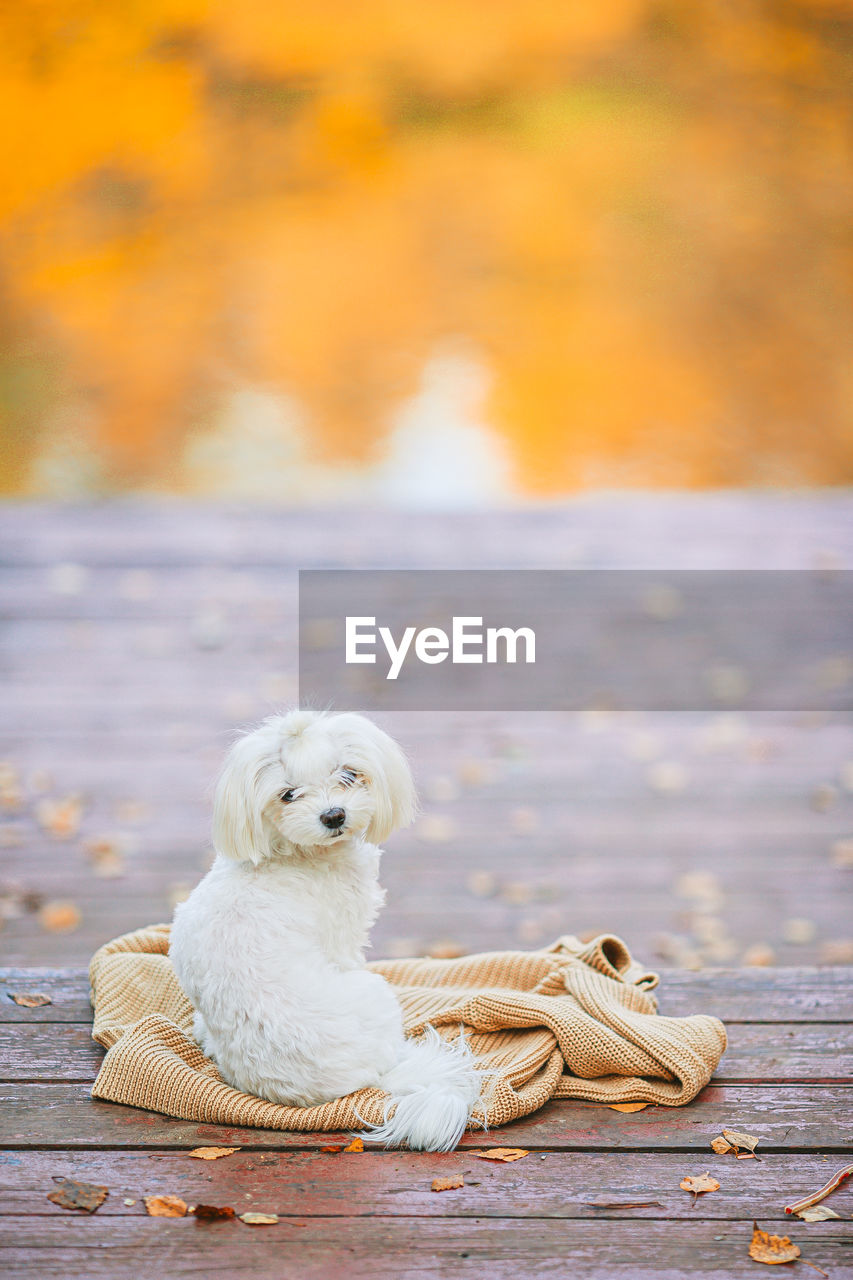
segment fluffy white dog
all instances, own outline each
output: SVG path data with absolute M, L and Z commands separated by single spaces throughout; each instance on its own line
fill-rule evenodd
M 405 1039 L 398 1000 L 384 979 L 364 967 L 368 933 L 386 896 L 378 884 L 379 842 L 415 816 L 415 792 L 402 750 L 370 721 L 356 714 L 322 714 L 299 710 L 273 717 L 236 742 L 226 760 L 215 794 L 213 832 L 217 856 L 210 871 L 175 913 L 170 953 L 176 974 L 195 1010 L 194 1034 L 204 1052 L 215 1061 L 223 1078 L 235 1087 L 279 1103 L 309 1107 L 372 1085 L 390 1094 L 383 1125 L 367 1134 L 374 1141 L 431 1150 L 454 1149 L 480 1097 L 482 1079 L 462 1038 L 446 1044 L 431 1027 L 421 1039 Z

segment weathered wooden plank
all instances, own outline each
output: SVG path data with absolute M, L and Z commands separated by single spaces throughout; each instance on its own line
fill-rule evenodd
M 44 1275 L 85 1275 L 86 1280 L 103 1280 L 138 1272 L 142 1262 L 149 1273 L 181 1277 L 218 1274 L 245 1277 L 275 1277 L 279 1280 L 326 1280 L 339 1272 L 369 1280 L 445 1280 L 449 1276 L 518 1280 L 518 1276 L 595 1278 L 624 1277 L 639 1280 L 671 1280 L 701 1275 L 709 1280 L 732 1280 L 755 1276 L 756 1264 L 747 1256 L 753 1222 L 695 1221 L 688 1232 L 668 1223 L 612 1221 L 605 1223 L 515 1219 L 289 1218 L 268 1229 L 249 1229 L 239 1222 L 199 1223 L 194 1220 L 67 1215 L 63 1218 L 5 1218 L 4 1274 L 17 1280 L 43 1280 Z M 837 1280 L 853 1275 L 849 1260 L 853 1223 L 829 1222 L 818 1225 L 792 1224 L 786 1232 L 799 1244 L 805 1256 Z
M 672 1017 L 698 1012 L 710 1013 L 728 1022 L 853 1023 L 853 967 L 822 968 L 780 969 L 767 968 L 721 969 L 693 972 L 685 970 L 662 969 L 659 990 L 661 1013 Z M 24 967 L 0 969 L 0 991 L 7 994 L 0 998 L 0 1022 L 24 1023 L 91 1022 L 88 975 L 81 967 L 57 970 Z M 42 990 L 51 996 L 52 1004 L 36 1009 L 21 1009 L 8 998 L 9 991 Z
M 210 1162 L 167 1151 L 131 1152 L 0 1151 L 0 1214 L 60 1216 L 65 1212 L 46 1199 L 58 1176 L 107 1185 L 110 1195 L 98 1212 L 100 1216 L 138 1216 L 144 1212 L 143 1196 L 172 1194 L 192 1203 L 229 1204 L 241 1211 L 255 1207 L 289 1217 L 342 1216 L 524 1218 L 604 1220 L 618 1218 L 739 1220 L 751 1215 L 767 1221 L 785 1222 L 784 1205 L 820 1187 L 840 1161 L 816 1154 L 765 1155 L 759 1162 L 703 1154 L 619 1153 L 534 1153 L 512 1165 L 494 1164 L 469 1150 L 447 1154 L 398 1152 L 331 1155 L 302 1152 L 246 1152 Z M 720 1190 L 702 1198 L 698 1205 L 678 1185 L 685 1175 L 711 1172 L 720 1183 Z M 440 1194 L 431 1191 L 432 1179 L 462 1172 L 466 1185 L 456 1193 Z
M 764 1150 L 838 1152 L 853 1140 L 853 1088 L 846 1086 L 709 1085 L 689 1106 L 678 1108 L 653 1107 L 628 1115 L 600 1105 L 577 1101 L 552 1102 L 533 1115 L 486 1135 L 479 1132 L 465 1135 L 463 1147 L 482 1148 L 497 1144 L 541 1149 L 598 1150 L 607 1149 L 707 1152 L 709 1142 L 724 1125 L 759 1135 Z M 183 1121 L 90 1098 L 87 1085 L 67 1083 L 11 1083 L 0 1085 L 0 1147 L 49 1147 L 75 1149 L 97 1147 L 194 1147 L 203 1142 L 259 1148 L 316 1149 L 330 1142 L 328 1135 L 289 1133 Z
M 540 567 L 586 565 L 776 568 L 814 567 L 829 553 L 845 555 L 853 540 L 850 497 L 848 491 L 827 489 L 801 494 L 747 491 L 637 494 L 588 494 L 546 506 L 447 513 L 335 507 L 332 519 L 326 509 L 287 509 L 240 502 L 186 502 L 118 498 L 102 503 L 5 502 L 0 513 L 0 545 L 4 564 L 43 565 L 67 561 L 133 567 L 140 565 L 299 563 L 305 566 L 425 563 L 431 567 L 459 567 L 459 549 L 464 546 L 466 566 L 494 566 L 495 546 L 500 546 L 502 564 Z
M 729 1046 L 714 1079 L 719 1083 L 749 1081 L 766 1084 L 803 1082 L 818 1083 L 853 1083 L 853 1037 L 849 1026 L 837 1024 L 796 1024 L 780 1023 L 756 1025 L 735 1023 L 729 1027 Z M 103 1057 L 103 1052 L 91 1039 L 89 1024 L 21 1022 L 0 1024 L 0 1081 L 89 1081 L 95 1078 Z

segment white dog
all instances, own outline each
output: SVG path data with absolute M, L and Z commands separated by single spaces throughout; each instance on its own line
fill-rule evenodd
M 204 1052 L 214 1059 L 223 1078 L 235 1087 L 279 1103 L 309 1107 L 372 1085 L 390 1094 L 383 1126 L 370 1131 L 371 1140 L 429 1150 L 452 1150 L 458 1143 L 480 1098 L 482 1078 L 462 1037 L 449 1045 L 431 1028 L 416 1041 L 404 1038 L 400 1006 L 386 980 L 364 968 L 369 929 L 385 899 L 377 878 L 381 851 L 375 845 L 415 816 L 415 790 L 401 749 L 371 722 L 356 714 L 322 714 L 299 710 L 270 718 L 235 744 L 226 760 L 215 794 L 213 833 L 217 856 L 210 871 L 175 913 L 170 953 L 176 974 L 195 1011 L 194 1034 Z

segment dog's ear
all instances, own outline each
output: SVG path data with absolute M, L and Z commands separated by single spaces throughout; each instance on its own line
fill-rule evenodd
M 257 865 L 264 857 L 266 845 L 262 813 L 267 799 L 263 783 L 270 764 L 268 753 L 264 751 L 260 733 L 256 731 L 238 740 L 229 752 L 217 783 L 214 799 L 213 824 L 213 844 L 218 853 L 238 861 L 250 861 Z
M 399 745 L 387 734 L 366 718 L 356 714 L 346 713 L 335 718 L 349 740 L 346 749 L 348 763 L 364 772 L 369 779 L 375 803 L 375 813 L 365 834 L 370 843 L 381 843 L 393 830 L 407 826 L 413 821 L 417 808 L 417 800 L 413 780 L 407 759 Z

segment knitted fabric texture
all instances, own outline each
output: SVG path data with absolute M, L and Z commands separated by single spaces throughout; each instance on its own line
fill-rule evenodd
M 638 1100 L 676 1107 L 690 1102 L 709 1080 L 726 1046 L 725 1028 L 716 1018 L 704 1015 L 676 1018 L 658 1016 L 652 991 L 659 979 L 634 962 L 621 939 L 604 934 L 588 944 L 568 935 L 541 951 L 484 953 L 451 960 L 403 959 L 374 962 L 367 967 L 387 978 L 400 1001 L 407 1035 L 417 1035 L 429 1022 L 448 1040 L 464 1032 L 479 1065 L 489 1071 L 480 1121 L 496 1127 L 535 1111 L 551 1098 L 578 1098 L 606 1104 Z M 385 1093 L 367 1088 L 315 1107 L 290 1107 L 266 1101 L 228 1086 L 192 1038 L 192 1010 L 168 958 L 169 926 L 161 923 L 123 936 L 101 947 L 90 964 L 95 1041 L 108 1049 L 91 1095 L 191 1121 L 298 1131 L 342 1130 L 382 1122 Z

